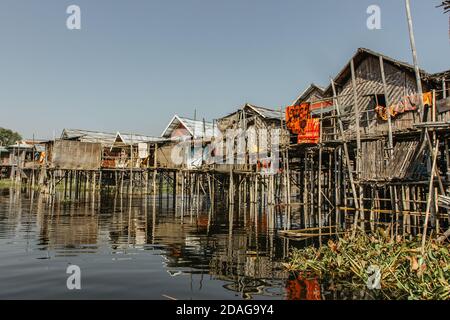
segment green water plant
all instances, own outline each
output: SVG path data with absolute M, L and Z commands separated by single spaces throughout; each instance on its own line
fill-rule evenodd
M 426 244 L 424 254 L 421 254 L 421 241 L 420 236 L 412 239 L 404 239 L 400 237 L 392 237 L 384 230 L 380 229 L 371 235 L 360 231 L 355 237 L 344 236 L 336 240 L 329 240 L 327 245 L 319 247 L 309 247 L 301 249 L 292 249 L 288 261 L 284 266 L 289 270 L 295 272 L 307 272 L 347 288 L 375 290 L 377 297 L 388 299 L 431 299 L 446 300 L 450 299 L 450 245 L 429 240 Z M 370 289 L 368 285 L 371 275 L 368 271 L 370 267 L 379 270 L 380 289 Z

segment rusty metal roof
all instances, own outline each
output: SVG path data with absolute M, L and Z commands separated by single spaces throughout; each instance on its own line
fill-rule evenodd
M 282 116 L 284 118 L 281 111 L 279 110 L 275 110 L 263 107 L 260 107 L 253 105 L 246 103 L 248 104 L 245 104 L 244 108 L 249 108 L 253 110 L 261 116 L 266 119 L 274 119 L 278 120 L 282 119 Z

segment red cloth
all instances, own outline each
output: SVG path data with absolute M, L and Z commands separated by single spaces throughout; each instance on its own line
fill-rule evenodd
M 320 137 L 320 119 L 316 118 L 309 118 L 311 119 L 307 119 L 307 122 L 304 134 L 299 134 L 298 137 L 297 143 L 301 144 L 304 143 L 318 144 Z
M 300 274 L 297 278 L 288 280 L 286 284 L 287 298 L 289 300 L 321 300 L 321 290 L 320 285 L 317 279 L 309 279 L 302 277 Z

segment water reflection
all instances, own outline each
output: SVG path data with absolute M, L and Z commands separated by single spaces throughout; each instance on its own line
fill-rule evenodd
M 154 199 L 150 196 L 131 197 L 113 193 L 88 193 L 75 202 L 63 200 L 59 194 L 53 198 L 28 190 L 2 189 L 0 193 L 0 269 L 0 298 L 87 298 L 91 296 L 99 298 L 145 298 L 162 299 L 166 296 L 182 299 L 212 299 L 216 298 L 231 299 L 282 299 L 317 298 L 321 296 L 316 286 L 294 279 L 284 271 L 282 264 L 292 243 L 277 236 L 276 230 L 286 228 L 296 223 L 298 216 L 276 207 L 263 208 L 254 204 L 244 207 L 226 208 L 216 204 L 213 210 L 203 199 L 197 199 L 198 206 L 187 206 L 177 199 L 178 207 L 174 209 L 174 201 L 168 198 Z M 69 292 L 64 288 L 65 278 L 64 267 L 69 263 L 78 263 L 83 271 L 85 288 L 78 293 Z M 309 294 L 298 293 L 299 289 L 313 292 Z

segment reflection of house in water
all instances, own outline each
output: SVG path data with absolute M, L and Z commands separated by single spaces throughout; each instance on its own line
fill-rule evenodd
M 282 270 L 281 264 L 273 261 L 280 260 L 282 257 L 275 249 L 272 258 L 269 254 L 270 250 L 264 242 L 263 236 L 256 239 L 251 239 L 252 236 L 247 233 L 234 233 L 231 237 L 224 235 L 217 236 L 217 250 L 213 253 L 210 264 L 211 272 L 219 277 L 232 278 L 240 276 L 272 279 L 273 278 L 284 278 L 285 274 Z M 257 245 L 252 245 L 252 242 L 261 242 Z
M 190 224 L 190 217 L 185 217 L 185 223 L 179 223 L 181 222 L 170 218 L 166 219 L 163 218 L 157 222 L 152 238 L 155 244 L 164 246 L 165 253 L 164 255 L 167 259 L 167 267 L 171 268 L 190 267 L 199 271 L 204 270 L 207 263 L 209 252 L 211 249 L 205 239 L 207 224 L 201 224 L 197 221 L 207 221 L 204 215 L 199 215 L 200 219 L 194 218 Z
M 244 212 L 239 216 L 235 213 L 235 222 L 230 234 L 228 223 L 228 213 L 219 210 L 213 213 L 211 218 L 208 214 L 201 213 L 197 216 L 185 216 L 182 224 L 180 216 L 176 219 L 159 214 L 155 228 L 149 228 L 148 241 L 162 248 L 168 270 L 171 274 L 187 273 L 194 274 L 209 274 L 214 279 L 224 281 L 225 288 L 248 297 L 253 294 L 266 295 L 274 295 L 268 291 L 276 283 L 279 288 L 284 287 L 284 282 L 287 276 L 281 264 L 286 245 L 283 240 L 275 237 L 269 233 L 265 214 L 261 214 L 256 221 L 249 216 L 249 211 L 244 219 Z M 283 291 L 277 295 L 284 295 Z
M 60 206 L 54 208 L 55 212 L 52 214 L 38 214 L 39 219 L 38 223 L 41 227 L 41 241 L 50 248 L 54 249 L 61 248 L 75 248 L 88 245 L 96 245 L 98 240 L 98 216 L 92 213 L 92 209 L 83 205 L 71 205 L 70 208 L 64 208 Z

